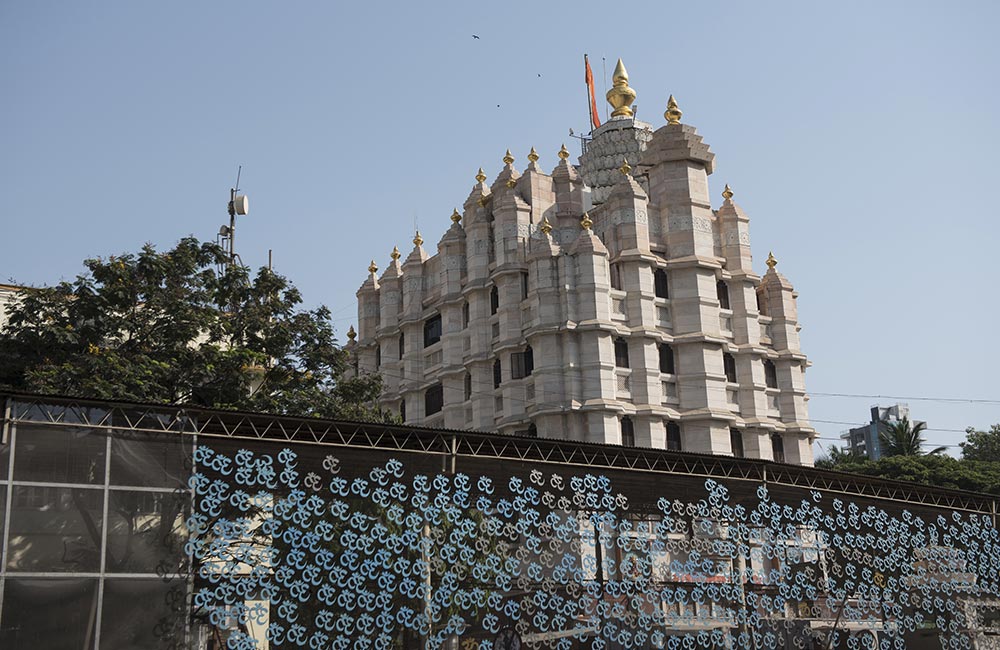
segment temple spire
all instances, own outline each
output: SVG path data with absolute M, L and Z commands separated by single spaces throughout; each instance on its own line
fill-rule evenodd
M 669 97 L 667 105 L 667 109 L 664 114 L 664 116 L 668 123 L 672 125 L 679 124 L 683 113 L 680 109 L 672 93 Z
M 633 117 L 633 112 L 631 106 L 636 97 L 636 93 L 628 84 L 629 77 L 622 60 L 619 58 L 613 73 L 613 87 L 607 92 L 606 97 L 609 104 L 615 109 L 612 113 L 612 117 Z

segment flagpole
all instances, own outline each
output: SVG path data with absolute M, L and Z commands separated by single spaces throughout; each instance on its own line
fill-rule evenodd
M 589 133 L 593 133 L 594 116 L 593 115 L 593 103 L 591 99 L 591 87 L 589 82 L 585 84 L 587 88 L 587 100 L 589 120 Z M 588 56 L 585 52 L 584 56 L 585 62 L 585 70 L 589 68 L 589 63 Z

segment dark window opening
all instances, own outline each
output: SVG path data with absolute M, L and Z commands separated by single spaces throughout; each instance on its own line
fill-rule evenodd
M 783 441 L 781 434 L 775 434 L 771 435 L 771 440 L 773 459 L 777 462 L 785 462 L 785 457 Z
M 405 423 L 407 418 L 406 415 L 406 402 L 404 397 L 400 402 L 400 415 L 401 421 Z
M 736 428 L 731 428 L 730 431 L 731 451 L 733 456 L 737 458 L 741 458 L 745 457 L 742 432 Z
M 669 420 L 666 425 L 666 439 L 667 449 L 673 451 L 682 451 L 682 444 L 681 431 L 678 423 Z
M 622 368 L 629 368 L 629 355 L 627 342 L 624 338 L 618 337 L 614 342 L 615 366 Z
M 533 371 L 533 351 L 529 345 L 524 352 L 511 353 L 511 375 L 512 379 L 520 379 L 531 375 Z
M 468 302 L 465 302 L 462 309 L 463 329 L 468 327 L 470 322 L 470 306 Z
M 757 308 L 760 315 L 767 316 L 766 305 L 766 301 L 764 298 L 763 289 L 756 292 Z
M 425 321 L 423 330 L 424 340 L 424 346 L 427 347 L 440 341 L 442 333 L 442 319 L 440 314 L 438 314 Z
M 728 353 L 723 353 L 724 369 L 727 382 L 733 383 L 737 383 L 737 378 L 736 361 L 732 354 Z
M 495 315 L 497 313 L 499 306 L 499 294 L 497 286 L 492 286 L 490 292 L 490 303 L 491 315 Z
M 657 267 L 654 271 L 654 291 L 656 297 L 665 299 L 669 298 L 668 279 L 665 270 Z
M 765 374 L 765 383 L 767 388 L 778 388 L 778 383 L 777 379 L 776 368 L 773 362 L 767 359 L 763 362 Z
M 613 290 L 622 290 L 622 286 L 621 269 L 619 264 L 615 263 L 610 265 L 610 285 Z
M 533 423 L 531 423 L 528 428 L 526 435 L 529 437 L 536 438 L 538 437 L 538 433 L 537 426 Z
M 502 379 L 502 375 L 501 364 L 499 359 L 494 361 L 493 370 L 493 383 L 495 389 L 500 387 Z
M 464 381 L 464 400 L 467 401 L 471 399 L 472 395 L 472 377 L 470 373 L 466 373 Z
M 637 446 L 636 445 L 634 426 L 632 419 L 628 416 L 624 416 L 621 420 L 621 442 L 622 446 L 631 447 Z
M 404 355 L 405 349 L 405 338 L 403 333 L 401 331 L 399 338 L 398 355 L 400 360 L 402 360 Z
M 382 359 L 381 346 L 377 344 L 375 351 L 375 365 L 376 369 L 380 368 Z
M 527 299 L 529 290 L 529 276 L 527 272 L 523 272 L 521 275 L 521 300 Z
M 730 302 L 730 297 L 728 287 L 725 281 L 719 280 L 717 283 L 717 295 L 721 309 L 731 309 Z
M 440 412 L 443 407 L 443 387 L 440 383 L 428 389 L 425 393 L 425 415 L 428 416 Z
M 659 369 L 661 373 L 671 374 L 675 374 L 675 366 L 674 353 L 671 346 L 667 344 L 659 344 L 658 348 L 659 354 Z

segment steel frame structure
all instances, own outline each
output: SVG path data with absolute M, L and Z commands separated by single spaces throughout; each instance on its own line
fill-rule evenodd
M 71 426 L 266 441 L 416 453 L 440 456 L 515 461 L 745 481 L 922 506 L 985 514 L 997 519 L 997 497 L 987 494 L 950 489 L 762 460 L 541 438 L 518 437 L 470 431 L 449 430 L 209 409 L 184 405 L 161 405 L 21 393 L 3 392 L 2 441 L 7 442 L 10 423 L 31 422 L 57 426 Z

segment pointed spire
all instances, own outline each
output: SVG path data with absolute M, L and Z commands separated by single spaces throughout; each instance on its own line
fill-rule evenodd
M 593 225 L 593 222 L 590 217 L 588 212 L 585 212 L 580 222 L 582 229 L 586 230 L 590 230 Z
M 539 230 L 545 235 L 549 235 L 552 230 L 552 226 L 547 217 L 545 217 L 539 227 Z
M 772 270 L 775 268 L 779 261 L 774 257 L 772 252 L 770 252 L 766 261 L 766 265 Z
M 530 163 L 534 163 L 538 161 L 539 156 L 533 146 L 527 156 Z
M 734 195 L 729 185 L 726 184 L 722 195 L 725 200 L 731 200 Z
M 368 269 L 371 274 L 375 274 L 378 270 L 378 266 L 376 264 L 374 260 L 372 260 L 370 265 Z
M 636 97 L 636 93 L 628 84 L 629 77 L 627 72 L 621 59 L 619 58 L 613 73 L 613 87 L 607 92 L 606 96 L 607 100 L 615 110 L 612 113 L 612 117 L 633 117 L 633 112 L 630 107 Z
M 565 144 L 562 144 L 560 150 L 557 154 L 559 158 L 563 160 L 567 160 L 570 156 L 570 152 L 566 149 Z
M 506 165 L 510 165 L 515 161 L 509 149 L 507 149 L 505 155 L 502 160 Z
M 357 335 L 353 325 L 351 325 L 348 330 L 347 335 L 348 339 L 353 342 L 356 339 Z
M 424 241 L 418 230 L 415 234 L 414 239 L 413 237 L 413 242 L 415 246 L 420 247 Z
M 679 124 L 683 113 L 680 109 L 672 93 L 669 97 L 667 105 L 667 109 L 664 114 L 664 117 L 670 125 Z
M 460 213 L 458 212 L 456 207 L 456 209 L 453 209 L 453 212 L 450 218 L 453 223 L 457 224 L 461 221 L 462 217 Z
M 478 183 L 484 183 L 487 178 L 482 167 L 480 167 L 475 177 L 475 178 Z
M 397 246 L 394 246 L 393 250 L 390 255 L 391 258 L 394 262 L 398 260 L 401 256 L 401 254 Z
M 619 170 L 623 175 L 628 176 L 632 170 L 632 168 L 629 164 L 626 158 L 623 157 L 623 163 L 619 169 Z

